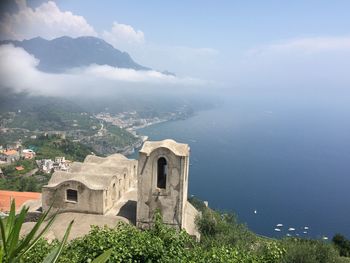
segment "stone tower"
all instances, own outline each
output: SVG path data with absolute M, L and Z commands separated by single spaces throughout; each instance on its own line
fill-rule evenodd
M 138 191 L 137 214 L 136 220 L 138 228 L 147 228 L 153 223 L 154 215 L 157 210 L 161 213 L 164 223 L 179 229 L 185 229 L 190 234 L 197 235 L 194 225 L 194 219 L 198 212 L 187 200 L 189 163 L 189 157 L 190 149 L 188 145 L 175 142 L 174 140 L 165 140 L 153 142 L 146 141 L 139 153 L 138 168 Z

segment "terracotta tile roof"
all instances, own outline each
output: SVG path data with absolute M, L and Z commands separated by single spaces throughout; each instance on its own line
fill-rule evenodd
M 15 200 L 16 210 L 25 202 L 29 200 L 39 200 L 41 197 L 41 193 L 33 192 L 26 192 L 6 191 L 0 190 L 0 211 L 6 212 L 10 210 L 10 208 L 11 200 L 14 199 Z
M 24 167 L 23 166 L 18 166 L 14 168 L 18 171 L 20 171 L 24 170 Z
M 13 155 L 19 153 L 15 150 L 6 150 L 8 151 L 4 151 L 3 154 L 8 155 Z

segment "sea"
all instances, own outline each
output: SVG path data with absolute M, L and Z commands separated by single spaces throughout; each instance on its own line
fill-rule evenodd
M 180 142 L 189 144 L 191 149 L 190 160 L 189 194 L 209 202 L 211 208 L 235 213 L 239 221 L 258 234 L 271 237 L 295 236 L 330 240 L 336 232 L 350 238 L 350 106 L 347 99 L 341 97 L 315 96 L 302 97 L 298 96 L 255 96 L 249 95 L 232 96 L 210 109 L 198 111 L 191 117 L 184 120 L 171 121 L 140 129 L 137 133 L 149 136 L 149 140 L 160 140 L 170 138 Z

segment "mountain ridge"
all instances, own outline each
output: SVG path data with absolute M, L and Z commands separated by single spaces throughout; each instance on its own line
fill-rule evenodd
M 12 44 L 16 47 L 20 47 L 29 53 L 33 55 L 40 61 L 38 67 L 39 70 L 50 73 L 61 73 L 71 68 L 87 66 L 91 64 L 103 65 L 107 65 L 115 67 L 132 69 L 137 70 L 152 70 L 150 68 L 143 66 L 135 62 L 127 52 L 123 52 L 113 47 L 112 45 L 101 39 L 96 37 L 88 36 L 73 38 L 67 36 L 63 36 L 51 40 L 47 40 L 43 38 L 39 37 L 21 41 L 15 40 L 6 40 L 0 41 L 0 45 L 7 44 Z

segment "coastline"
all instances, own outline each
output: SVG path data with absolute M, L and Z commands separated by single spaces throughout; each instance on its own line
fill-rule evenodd
M 173 118 L 159 120 L 159 121 L 152 122 L 138 126 L 130 127 L 125 130 L 129 132 L 133 135 L 140 139 L 136 143 L 126 147 L 125 148 L 121 153 L 126 156 L 128 157 L 132 157 L 135 153 L 137 149 L 141 148 L 142 144 L 150 138 L 146 135 L 141 134 L 137 134 L 138 131 L 145 128 L 165 123 L 173 121 L 184 120 L 185 120 L 195 115 L 194 111 L 193 113 L 185 116 L 180 116 L 177 118 L 171 117 Z

